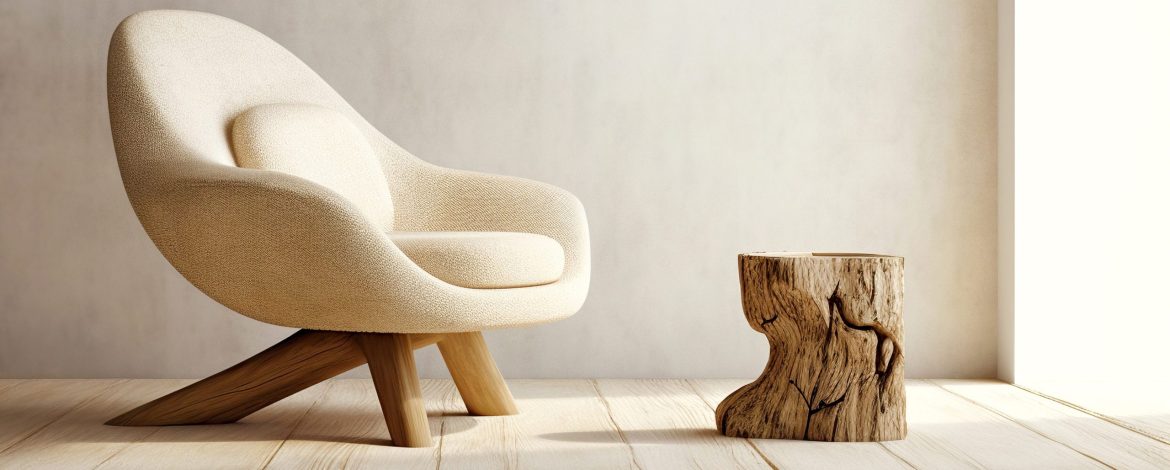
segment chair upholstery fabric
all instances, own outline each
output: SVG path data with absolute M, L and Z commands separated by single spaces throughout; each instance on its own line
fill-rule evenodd
M 271 104 L 254 107 L 234 119 L 231 126 L 232 146 L 236 162 L 240 167 L 280 171 L 307 179 L 336 192 L 350 201 L 375 224 L 389 231 L 393 226 L 393 212 L 392 199 L 385 176 L 375 154 L 360 132 L 343 114 L 321 106 L 293 104 Z
M 389 234 L 390 238 L 408 257 L 425 271 L 439 279 L 450 284 L 470 288 L 509 288 L 533 286 L 551 283 L 559 279 L 564 267 L 564 254 L 560 245 L 552 238 L 535 234 L 507 232 L 393 232 Z
M 185 11 L 146 11 L 126 18 L 111 39 L 108 67 L 108 92 L 112 132 L 124 185 L 139 220 L 160 251 L 181 274 L 210 297 L 241 314 L 276 325 L 322 330 L 414 333 L 457 332 L 535 324 L 566 318 L 576 312 L 585 300 L 590 274 L 588 233 L 584 210 L 574 195 L 553 186 L 524 179 L 442 168 L 414 157 L 376 130 L 304 63 L 264 35 L 234 21 L 211 14 Z M 564 250 L 564 272 L 554 283 L 509 289 L 474 289 L 446 283 L 418 266 L 349 199 L 317 183 L 281 172 L 238 168 L 228 138 L 231 121 L 254 106 L 274 103 L 296 103 L 330 108 L 346 116 L 357 128 L 381 164 L 393 202 L 393 229 L 400 231 L 470 231 L 531 233 L 550 237 Z

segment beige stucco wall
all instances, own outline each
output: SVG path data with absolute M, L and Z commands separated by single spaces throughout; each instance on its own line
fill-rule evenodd
M 997 262 L 998 323 L 997 328 L 997 378 L 1011 382 L 1015 377 L 1015 295 L 1015 159 L 1014 56 L 1015 0 L 997 0 L 998 17 L 997 32 L 997 196 L 998 207 Z
M 424 159 L 446 166 L 518 175 L 556 184 L 577 193 L 589 212 L 594 249 L 592 294 L 580 314 L 560 324 L 488 334 L 501 368 L 511 377 L 750 377 L 759 372 L 766 354 L 765 339 L 746 326 L 739 308 L 735 254 L 760 250 L 870 251 L 905 255 L 908 372 L 911 376 L 990 377 L 996 373 L 996 1 L 631 1 L 368 2 L 88 1 L 0 0 L 0 377 L 197 376 L 208 374 L 281 338 L 289 331 L 251 321 L 222 308 L 186 283 L 159 255 L 135 220 L 120 184 L 109 135 L 105 101 L 105 47 L 118 20 L 136 10 L 165 7 L 207 10 L 237 19 L 275 38 L 317 70 L 378 127 Z M 419 353 L 424 375 L 443 375 L 436 353 Z

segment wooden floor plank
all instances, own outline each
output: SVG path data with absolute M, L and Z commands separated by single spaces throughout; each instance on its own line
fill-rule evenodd
M 1024 384 L 1024 388 L 1071 405 L 1102 418 L 1147 435 L 1166 443 L 1170 443 L 1170 381 L 1165 377 L 1158 377 L 1159 381 L 1064 381 L 1029 383 Z
M 104 392 L 118 381 L 114 380 L 27 380 L 12 384 L 0 393 L 0 453 L 4 452 L 63 416 L 74 408 Z
M 907 391 L 909 434 L 906 440 L 885 442 L 884 446 L 912 465 L 919 468 L 1056 469 L 1087 468 L 1108 468 L 1100 463 L 1064 445 L 1051 440 L 995 413 L 949 392 L 935 385 L 921 381 L 907 381 Z
M 631 450 L 610 418 L 608 411 L 592 382 L 588 380 L 514 380 L 508 382 L 520 410 L 519 415 L 494 417 L 452 416 L 444 418 L 442 469 L 467 469 L 520 468 L 542 469 L 601 468 L 612 469 L 635 468 Z
M 1106 468 L 1170 468 L 1170 444 L 1108 422 L 1096 416 L 1007 384 L 975 381 L 908 382 L 910 436 L 905 441 L 848 444 L 729 438 L 716 432 L 713 407 L 744 381 L 672 380 L 527 380 L 510 382 L 522 414 L 508 417 L 472 417 L 467 414 L 450 380 L 423 380 L 432 435 L 437 437 L 435 447 L 422 449 L 391 448 L 373 386 L 368 380 L 328 381 L 261 411 L 237 424 L 175 427 L 112 427 L 99 424 L 105 419 L 190 381 L 7 380 L 0 385 L 0 468 L 257 468 L 266 464 L 275 468 L 554 468 L 577 467 L 610 468 L 859 468 Z M 1156 432 L 1167 401 L 1140 395 L 1126 402 L 1108 388 L 1064 389 L 1069 400 L 1078 400 L 1124 417 L 1128 425 Z
M 712 410 L 687 382 L 680 380 L 598 380 L 597 384 L 613 419 L 632 448 L 636 464 L 643 469 L 670 468 L 771 468 L 770 464 L 752 447 L 749 441 L 723 436 L 715 428 Z
M 1095 417 L 1070 407 L 1002 382 L 994 381 L 971 381 L 941 380 L 933 382 L 950 391 L 1021 424 L 1029 429 L 1093 457 L 1110 466 L 1117 468 L 1149 469 L 1170 468 L 1170 445 Z
M 213 468 L 222 469 L 258 469 L 267 462 L 311 406 L 330 384 L 326 382 L 306 389 L 257 412 L 236 423 L 229 424 L 161 427 L 144 440 L 127 445 L 97 468 L 122 469 L 142 468 L 199 469 Z
M 854 467 L 863 462 L 867 469 L 896 469 L 903 470 L 912 468 L 880 444 L 875 442 L 853 443 L 799 441 L 798 440 L 751 439 L 752 444 L 771 462 L 781 468 L 820 469 L 830 470 Z M 712 410 L 710 418 L 714 427 L 714 410 L 724 398 L 751 380 L 689 380 Z
M 389 434 L 372 381 L 364 379 L 335 379 L 327 394 L 308 413 L 277 452 L 267 467 L 277 469 L 391 468 L 434 469 L 438 464 L 441 441 L 442 415 L 463 411 L 456 401 L 454 385 L 448 380 L 421 380 L 431 433 L 436 445 L 428 448 L 392 447 Z
M 130 444 L 144 439 L 159 429 L 152 427 L 119 427 L 103 425 L 105 421 L 118 414 L 187 384 L 190 380 L 134 380 L 116 383 L 98 396 L 75 408 L 47 426 L 0 454 L 0 468 L 50 469 L 71 468 L 94 468 Z

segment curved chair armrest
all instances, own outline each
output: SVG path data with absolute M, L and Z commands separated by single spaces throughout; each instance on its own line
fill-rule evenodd
M 580 201 L 567 191 L 552 185 L 522 178 L 451 169 L 419 161 L 409 169 L 409 177 L 399 178 L 393 185 L 396 213 L 395 228 L 399 230 L 424 231 L 505 231 L 533 233 L 548 236 L 561 244 L 566 256 L 565 271 L 560 281 L 589 279 L 590 249 L 586 214 Z
M 170 263 L 198 288 L 229 308 L 261 321 L 288 326 L 310 323 L 328 324 L 330 315 L 344 316 L 355 309 L 395 299 L 385 297 L 388 292 L 401 292 L 429 277 L 390 242 L 384 233 L 368 221 L 343 197 L 312 182 L 281 173 L 198 163 L 168 174 L 126 182 L 131 200 L 146 231 Z
M 170 263 L 198 288 L 228 308 L 260 321 L 283 326 L 322 330 L 420 333 L 472 331 L 556 320 L 574 314 L 584 301 L 589 281 L 589 245 L 584 213 L 577 199 L 556 187 L 521 179 L 442 169 L 421 174 L 411 187 L 396 189 L 417 191 L 414 198 L 396 199 L 398 218 L 412 222 L 401 230 L 519 231 L 546 235 L 560 242 L 566 253 L 566 270 L 559 281 L 546 285 L 513 289 L 470 289 L 449 285 L 428 274 L 404 255 L 382 230 L 366 220 L 347 199 L 323 187 L 287 174 L 197 162 L 169 166 L 167 172 L 128 172 L 127 188 L 143 226 Z

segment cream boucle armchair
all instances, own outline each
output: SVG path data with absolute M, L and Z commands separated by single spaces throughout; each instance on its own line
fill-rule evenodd
M 110 420 L 114 425 L 160 425 L 232 422 L 308 386 L 368 362 L 395 445 L 420 446 L 431 443 L 412 355 L 412 349 L 437 343 L 471 414 L 514 414 L 512 398 L 484 344 L 480 330 L 535 324 L 567 318 L 584 302 L 589 280 L 589 243 L 584 209 L 574 196 L 556 187 L 523 179 L 447 169 L 418 160 L 377 131 L 306 65 L 267 37 L 235 21 L 205 13 L 181 11 L 147 11 L 130 16 L 115 30 L 109 50 L 108 90 L 112 132 L 126 191 L 145 230 L 170 263 L 201 291 L 235 311 L 266 323 L 303 329 L 290 338 L 230 369 Z

